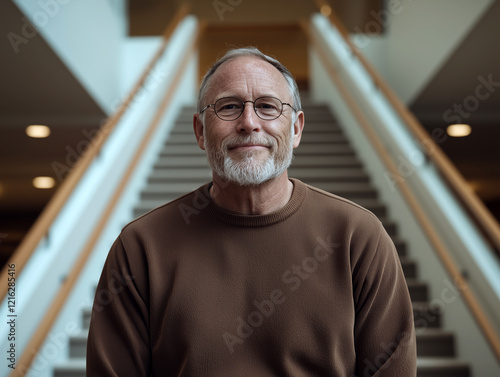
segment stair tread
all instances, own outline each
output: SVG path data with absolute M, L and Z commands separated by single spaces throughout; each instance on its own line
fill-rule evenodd
M 67 360 L 59 362 L 55 365 L 55 369 L 78 370 L 82 368 L 86 369 L 86 358 L 84 357 L 76 357 L 74 358 L 68 358 Z
M 88 336 L 88 330 L 83 330 L 79 332 L 70 336 L 70 339 L 76 341 L 85 341 L 86 343 Z
M 439 357 L 421 356 L 417 356 L 417 368 L 438 368 L 461 367 L 468 367 L 468 363 L 456 358 L 448 357 Z
M 417 336 L 417 338 L 432 338 L 441 337 L 443 338 L 454 337 L 454 335 L 453 331 L 443 329 L 439 328 L 431 328 L 427 328 L 419 329 Z

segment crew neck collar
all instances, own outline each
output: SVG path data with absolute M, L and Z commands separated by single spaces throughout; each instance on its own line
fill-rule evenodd
M 246 215 L 224 209 L 216 204 L 211 197 L 207 209 L 211 215 L 223 222 L 238 226 L 252 227 L 267 226 L 280 222 L 286 219 L 296 212 L 304 200 L 306 193 L 306 185 L 302 182 L 293 178 L 289 178 L 293 185 L 293 189 L 291 197 L 285 206 L 278 210 L 268 214 L 260 215 Z M 212 181 L 202 188 L 203 192 L 209 192 Z

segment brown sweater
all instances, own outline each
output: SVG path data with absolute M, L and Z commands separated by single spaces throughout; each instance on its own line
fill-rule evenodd
M 416 375 L 416 349 L 411 302 L 398 257 L 393 244 L 379 221 L 372 213 L 346 200 L 307 185 L 293 179 L 294 189 L 291 200 L 283 209 L 268 215 L 242 215 L 226 211 L 215 204 L 208 195 L 208 184 L 135 220 L 125 227 L 110 251 L 96 293 L 87 348 L 87 376 L 216 376 L 220 377 L 391 376 L 404 377 Z

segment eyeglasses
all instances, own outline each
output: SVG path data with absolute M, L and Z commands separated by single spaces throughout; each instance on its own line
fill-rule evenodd
M 219 99 L 213 104 L 208 105 L 201 110 L 200 115 L 209 107 L 213 107 L 217 117 L 225 121 L 230 121 L 238 119 L 244 111 L 246 102 L 253 103 L 253 107 L 255 112 L 258 117 L 264 120 L 273 120 L 278 118 L 283 112 L 284 105 L 291 107 L 294 111 L 298 111 L 288 103 L 284 103 L 274 97 L 260 97 L 252 101 L 242 101 L 241 99 L 233 97 L 224 97 Z

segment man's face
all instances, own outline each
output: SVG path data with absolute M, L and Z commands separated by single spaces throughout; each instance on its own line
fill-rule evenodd
M 223 180 L 243 185 L 257 185 L 283 174 L 291 162 L 294 148 L 298 146 L 303 124 L 303 112 L 296 113 L 297 119 L 293 125 L 294 112 L 290 107 L 285 105 L 281 116 L 273 120 L 262 120 L 256 114 L 251 103 L 246 103 L 244 111 L 238 119 L 231 121 L 225 121 L 218 118 L 212 107 L 204 111 L 205 119 L 203 124 L 199 116 L 195 116 L 195 130 L 200 148 L 206 149 L 209 162 L 215 174 Z M 268 96 L 275 97 L 286 103 L 294 105 L 287 82 L 281 73 L 269 63 L 254 57 L 240 57 L 229 61 L 220 66 L 211 79 L 211 85 L 205 98 L 206 104 L 211 104 L 222 97 L 236 97 L 244 101 L 253 101 L 259 97 Z

